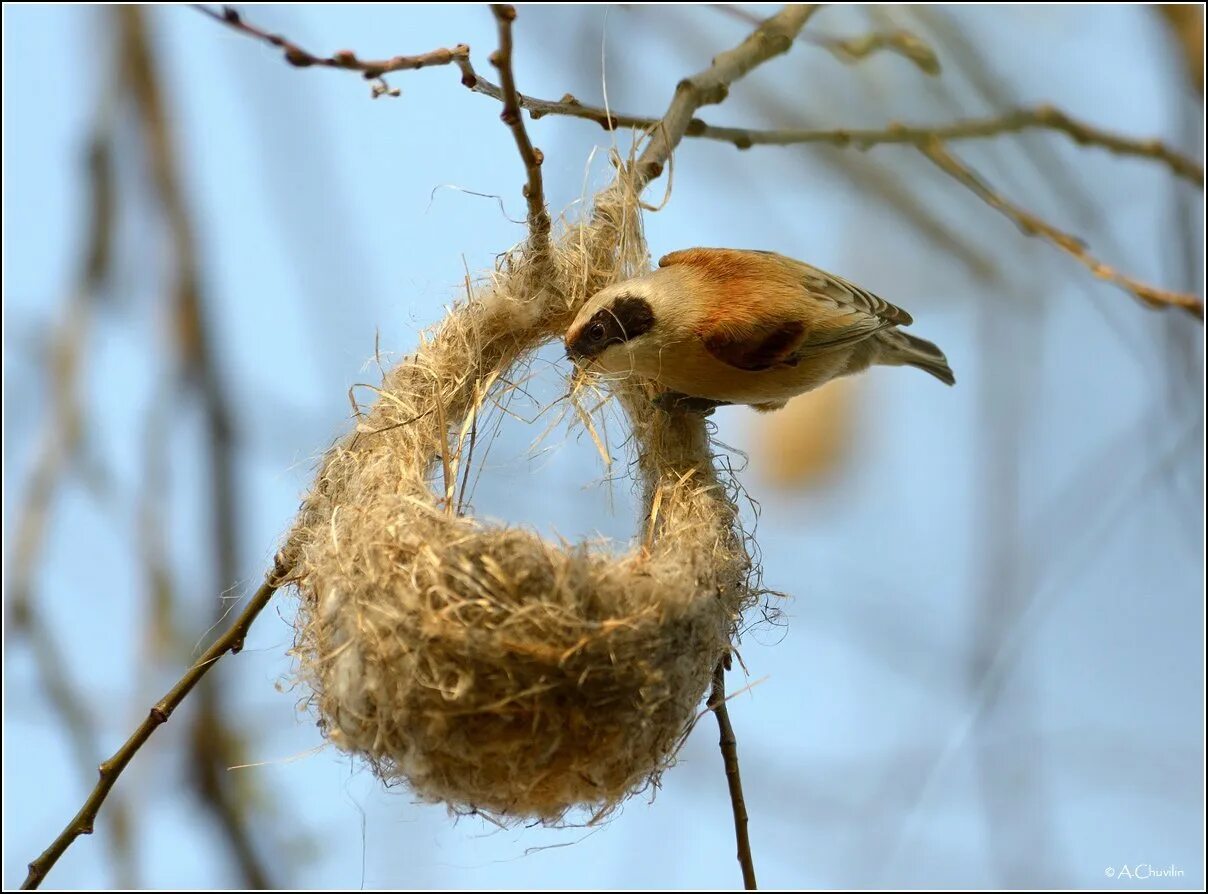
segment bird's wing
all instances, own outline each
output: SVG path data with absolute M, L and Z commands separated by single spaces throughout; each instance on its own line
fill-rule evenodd
M 687 265 L 706 280 L 726 285 L 726 299 L 699 332 L 706 349 L 718 359 L 739 369 L 760 370 L 797 362 L 806 355 L 849 345 L 890 327 L 912 323 L 909 313 L 844 279 L 811 266 L 771 252 L 728 249 L 697 248 L 673 252 L 660 259 L 659 266 Z
M 829 299 L 841 307 L 853 310 L 892 325 L 908 326 L 914 321 L 908 312 L 843 278 L 826 272 L 805 263 L 789 259 L 781 260 L 799 270 L 803 285 L 812 297 Z

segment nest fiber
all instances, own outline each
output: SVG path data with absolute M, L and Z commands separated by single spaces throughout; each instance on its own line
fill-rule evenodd
M 645 514 L 633 547 L 622 555 L 597 546 L 554 544 L 525 529 L 490 525 L 459 513 L 454 496 L 477 414 L 514 365 L 569 324 L 578 308 L 595 290 L 649 269 L 637 199 L 622 177 L 600 195 L 584 221 L 568 226 L 547 254 L 525 245 L 504 260 L 489 281 L 422 338 L 418 350 L 386 374 L 375 403 L 325 456 L 283 554 L 300 595 L 295 654 L 325 735 L 340 748 L 363 757 L 386 783 L 403 781 L 423 798 L 500 817 L 556 821 L 577 806 L 603 814 L 656 778 L 671 763 L 750 596 L 750 567 L 734 508 L 714 468 L 702 419 L 651 408 L 649 387 L 634 380 L 611 385 L 632 426 Z

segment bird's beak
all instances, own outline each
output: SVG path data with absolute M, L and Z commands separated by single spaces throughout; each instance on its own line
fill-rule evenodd
M 582 365 L 591 359 L 591 356 L 585 347 L 581 338 L 568 337 L 565 342 L 566 355 L 567 359 L 577 364 Z

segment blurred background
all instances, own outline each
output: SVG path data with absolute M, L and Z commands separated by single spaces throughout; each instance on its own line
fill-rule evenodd
M 753 615 L 739 647 L 753 686 L 732 700 L 759 880 L 768 888 L 1204 886 L 1204 327 L 1181 311 L 1154 312 L 1016 228 L 908 146 L 751 148 L 686 139 L 676 154 L 671 199 L 645 222 L 653 256 L 697 244 L 774 249 L 842 274 L 912 311 L 918 333 L 945 348 L 960 383 L 950 390 L 914 370 L 881 368 L 797 400 L 777 416 L 726 407 L 713 418 L 749 498 L 767 586 L 785 592 L 776 624 Z M 107 757 L 212 637 L 214 623 L 259 583 L 327 445 L 350 427 L 349 387 L 379 381 L 374 352 L 394 363 L 524 231 L 523 170 L 495 101 L 463 89 L 452 66 L 392 76 L 402 96 L 371 99 L 369 85 L 353 73 L 288 67 L 277 52 L 186 8 L 5 7 L 3 15 L 4 577 L 4 884 L 11 887 L 80 805 Z M 324 741 L 290 685 L 293 597 L 281 594 L 255 624 L 243 654 L 227 658 L 129 766 L 88 837 L 71 847 L 47 880 L 54 887 L 738 887 L 727 787 L 712 722 L 700 725 L 664 782 L 601 828 L 502 830 L 389 789 Z M 1202 160 L 1203 18 L 1195 7 L 834 7 L 818 13 L 793 51 L 758 70 L 700 116 L 712 123 L 767 127 L 882 127 L 893 120 L 930 125 L 1046 102 L 1106 129 L 1160 139 Z M 1058 133 L 1030 132 L 950 145 L 1010 199 L 1085 239 L 1102 260 L 1155 285 L 1203 294 L 1203 193 L 1159 164 L 1078 146 Z M 775 7 L 522 7 L 515 28 L 517 85 L 529 92 L 661 116 L 677 81 L 738 41 Z M 551 347 L 494 426 L 472 502 L 474 513 L 573 538 L 603 534 L 624 545 L 637 524 L 631 483 L 605 469 L 592 439 L 547 408 L 565 391 L 566 365 Z M 365 6 L 247 7 L 246 18 L 324 55 L 346 47 L 369 59 L 468 43 L 483 74 L 497 34 L 485 6 Z M 551 117 L 529 123 L 555 212 L 608 182 L 607 148 L 632 141 L 589 122 Z M 933 50 L 941 70 L 889 49 L 855 58 L 832 41 L 905 29 Z M 1181 874 L 1135 883 L 1104 874 L 1136 863 Z M 623 471 L 623 430 L 608 441 Z

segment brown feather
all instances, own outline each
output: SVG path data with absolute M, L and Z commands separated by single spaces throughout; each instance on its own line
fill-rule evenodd
M 682 265 L 698 279 L 704 306 L 710 308 L 696 330 L 709 354 L 737 369 L 757 371 L 796 363 L 804 356 L 849 345 L 890 327 L 912 322 L 909 313 L 832 274 L 771 252 L 729 249 L 695 248 L 670 253 L 659 260 L 660 268 Z
M 720 327 L 714 328 L 701 338 L 705 347 L 715 358 L 739 369 L 758 371 L 784 364 L 792 365 L 797 361 L 792 357 L 800 343 L 806 326 L 798 320 L 788 320 L 781 326 L 752 335 L 737 336 Z
M 734 279 L 783 281 L 793 284 L 809 298 L 818 303 L 836 303 L 867 314 L 894 325 L 909 325 L 914 321 L 908 312 L 843 278 L 802 262 L 769 251 L 713 248 L 694 248 L 669 253 L 660 259 L 659 268 L 681 264 L 690 265 L 707 279 L 718 281 Z

